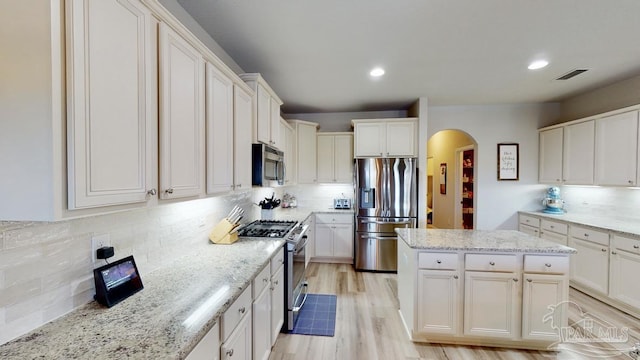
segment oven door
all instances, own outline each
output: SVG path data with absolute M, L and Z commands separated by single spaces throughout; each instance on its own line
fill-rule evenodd
M 306 252 L 307 236 L 303 235 L 298 243 L 289 245 L 288 254 L 288 260 L 291 270 L 288 274 L 288 280 L 289 289 L 287 302 L 288 308 L 287 331 L 293 330 L 297 317 L 307 298 L 307 286 L 305 272 L 306 274 L 305 256 Z

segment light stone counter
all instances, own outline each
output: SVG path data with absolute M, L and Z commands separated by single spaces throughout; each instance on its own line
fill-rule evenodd
M 175 261 L 170 266 L 157 270 L 142 278 L 145 289 L 111 308 L 105 308 L 94 301 L 15 340 L 0 346 L 0 359 L 89 359 L 93 360 L 130 358 L 139 359 L 183 359 L 215 324 L 220 316 L 251 282 L 256 275 L 284 244 L 284 240 L 244 238 L 231 245 L 208 244 L 203 250 Z
M 326 207 L 306 207 L 284 208 L 279 207 L 274 210 L 274 218 L 277 220 L 291 220 L 302 221 L 306 219 L 307 217 L 313 213 L 318 213 L 345 214 L 354 215 L 354 209 L 337 209 Z
M 403 229 L 394 230 L 409 247 L 414 249 L 435 250 L 464 251 L 505 252 L 548 253 L 559 253 L 563 254 L 576 253 L 575 249 L 536 237 L 514 230 L 460 230 L 438 229 Z
M 637 215 L 635 217 L 622 214 L 610 213 L 596 213 L 588 214 L 571 212 L 558 215 L 544 213 L 540 211 L 536 212 L 530 211 L 520 211 L 519 213 L 548 219 L 554 221 L 559 221 L 582 226 L 590 227 L 597 230 L 612 231 L 617 232 L 623 235 L 626 234 L 631 235 L 640 236 L 640 222 Z

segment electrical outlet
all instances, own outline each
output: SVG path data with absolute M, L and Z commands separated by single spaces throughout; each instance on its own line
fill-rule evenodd
M 99 260 L 96 256 L 97 249 L 98 249 L 105 246 L 111 246 L 109 233 L 106 234 L 92 235 L 92 258 L 94 263 Z

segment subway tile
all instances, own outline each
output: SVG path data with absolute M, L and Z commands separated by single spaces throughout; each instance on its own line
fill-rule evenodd
M 42 259 L 43 255 L 43 248 L 40 246 L 34 246 L 30 247 L 26 247 L 1 251 L 0 252 L 0 269 L 7 269 L 24 264 L 31 263 L 38 263 Z
M 7 249 L 11 249 L 32 246 L 50 241 L 53 239 L 70 236 L 70 227 L 69 222 L 63 222 L 59 223 L 54 223 L 25 228 L 10 230 L 4 232 L 4 247 Z
M 7 286 L 0 294 L 0 307 L 4 307 L 18 303 L 26 299 L 41 295 L 41 279 L 34 279 L 27 282 L 18 284 L 13 286 Z

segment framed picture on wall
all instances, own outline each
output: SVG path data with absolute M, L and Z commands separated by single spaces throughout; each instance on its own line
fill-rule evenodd
M 499 181 L 506 180 L 519 180 L 519 144 L 515 143 L 499 143 L 497 146 L 497 177 Z
M 445 163 L 441 163 L 440 166 L 440 194 L 446 194 L 446 184 L 447 168 L 447 164 Z

